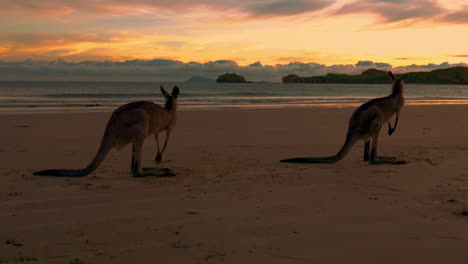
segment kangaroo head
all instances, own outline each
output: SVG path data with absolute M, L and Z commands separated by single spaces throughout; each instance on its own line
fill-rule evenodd
M 162 85 L 160 86 L 161 92 L 165 98 L 165 108 L 167 109 L 171 109 L 177 106 L 176 105 L 177 98 L 179 94 L 179 88 L 176 86 L 175 85 L 170 95 L 165 89 L 164 89 Z
M 393 82 L 392 87 L 392 92 L 395 93 L 402 93 L 403 91 L 403 82 L 408 76 L 408 74 L 405 74 L 399 78 L 396 78 L 391 71 L 388 71 L 389 75 Z

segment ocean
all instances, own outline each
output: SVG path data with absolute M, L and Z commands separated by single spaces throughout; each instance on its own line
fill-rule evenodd
M 121 105 L 132 101 L 147 100 L 162 104 L 163 100 L 159 87 L 163 85 L 169 92 L 175 84 L 180 88 L 179 109 L 184 110 L 198 109 L 202 110 L 215 109 L 255 109 L 278 108 L 303 108 L 316 106 L 331 107 L 357 106 L 373 98 L 385 96 L 391 92 L 391 84 L 293 84 L 271 83 L 243 83 L 239 84 L 217 83 L 169 83 L 147 82 L 80 82 L 38 81 L 0 81 L 0 114 L 25 113 L 40 113 L 87 112 L 110 111 Z M 407 104 L 468 104 L 468 86 L 458 85 L 440 85 L 406 84 L 404 93 Z

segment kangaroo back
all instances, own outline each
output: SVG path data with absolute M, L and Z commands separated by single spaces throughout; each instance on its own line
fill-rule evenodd
M 102 162 L 106 156 L 112 148 L 111 142 L 107 132 L 108 132 L 108 128 L 106 128 L 106 131 L 101 142 L 99 149 L 96 154 L 94 158 L 85 168 L 81 169 L 52 169 L 44 170 L 33 173 L 34 175 L 47 176 L 59 176 L 78 177 L 85 176 L 89 174 L 95 170 Z

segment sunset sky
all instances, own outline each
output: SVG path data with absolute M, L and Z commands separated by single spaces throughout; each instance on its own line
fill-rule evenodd
M 328 65 L 337 64 L 353 64 L 360 60 L 367 60 L 389 63 L 395 66 L 446 62 L 453 63 L 468 63 L 468 2 L 461 0 L 261 0 L 244 1 L 224 0 L 182 0 L 176 1 L 158 0 L 60 0 L 22 1 L 0 0 L 0 61 L 7 62 L 30 59 L 47 61 L 61 59 L 72 62 L 89 61 L 121 61 L 135 59 L 166 59 L 187 62 L 194 61 L 202 63 L 218 60 L 234 60 L 241 66 L 257 62 L 272 65 L 293 62 L 314 62 Z

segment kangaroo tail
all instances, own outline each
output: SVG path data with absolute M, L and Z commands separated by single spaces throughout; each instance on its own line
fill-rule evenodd
M 349 151 L 352 147 L 357 141 L 358 137 L 354 136 L 348 131 L 344 145 L 342 147 L 337 154 L 327 157 L 305 157 L 286 159 L 280 160 L 280 162 L 301 163 L 334 163 L 344 158 Z
M 326 157 L 305 157 L 286 159 L 280 160 L 280 162 L 297 163 L 334 163 L 338 160 L 335 155 L 334 156 Z
M 33 173 L 34 175 L 47 176 L 59 176 L 78 177 L 85 176 L 89 174 L 95 170 L 102 162 L 106 156 L 112 148 L 112 144 L 109 144 L 108 139 L 105 134 L 102 140 L 99 149 L 96 154 L 93 160 L 89 164 L 88 166 L 82 169 L 51 169 L 39 171 Z

